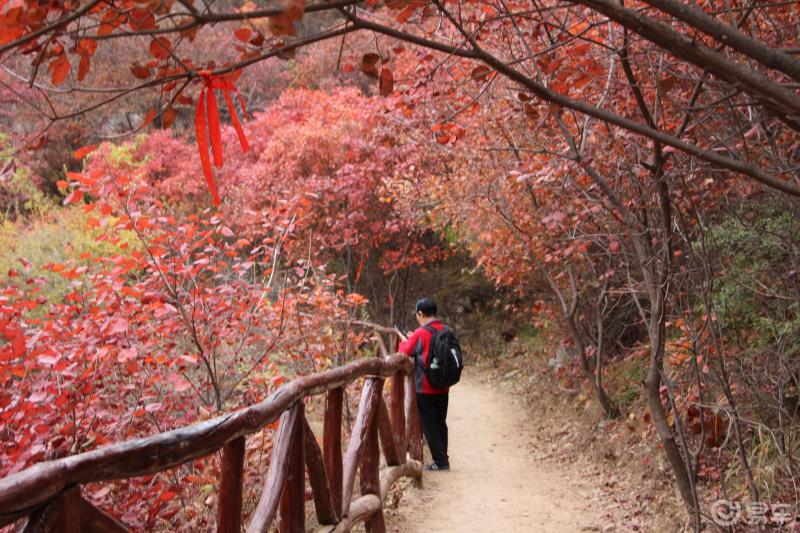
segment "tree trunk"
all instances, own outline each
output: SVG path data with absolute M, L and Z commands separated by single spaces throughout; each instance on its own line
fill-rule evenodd
M 582 372 L 587 380 L 591 385 L 598 401 L 608 418 L 614 419 L 619 418 L 621 413 L 619 409 L 608 395 L 603 386 L 600 380 L 591 369 L 586 354 L 586 348 L 585 343 L 576 325 L 573 312 L 565 316 L 568 329 L 578 352 L 579 361 Z

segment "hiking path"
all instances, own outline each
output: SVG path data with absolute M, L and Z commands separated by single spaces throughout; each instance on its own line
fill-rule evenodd
M 605 530 L 598 526 L 596 493 L 573 479 L 575 472 L 564 470 L 564 466 L 537 461 L 532 452 L 533 442 L 525 410 L 517 399 L 475 376 L 465 376 L 459 384 L 452 388 L 448 411 L 449 453 L 452 469 L 448 472 L 424 472 L 424 490 L 407 487 L 396 514 L 389 519 L 389 530 L 405 533 L 474 533 L 480 532 L 525 533 L 563 533 Z M 430 460 L 426 446 L 425 453 L 426 461 Z

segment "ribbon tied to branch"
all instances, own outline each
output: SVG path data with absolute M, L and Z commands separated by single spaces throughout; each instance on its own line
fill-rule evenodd
M 195 122 L 197 144 L 203 171 L 213 199 L 214 205 L 219 205 L 220 200 L 210 161 L 209 150 L 209 140 L 214 160 L 214 165 L 218 168 L 223 167 L 223 156 L 218 106 L 215 90 L 221 90 L 226 103 L 232 123 L 244 153 L 249 150 L 249 145 L 232 100 L 231 93 L 236 95 L 241 106 L 243 118 L 248 118 L 243 98 L 231 81 L 222 76 L 218 76 L 205 72 L 200 74 L 204 84 L 198 97 Z

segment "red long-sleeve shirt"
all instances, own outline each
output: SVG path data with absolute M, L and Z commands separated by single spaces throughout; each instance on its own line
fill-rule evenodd
M 427 363 L 430 349 L 430 344 L 433 334 L 427 330 L 424 326 L 429 326 L 438 331 L 444 328 L 440 320 L 433 320 L 416 329 L 407 340 L 400 343 L 398 351 L 415 358 L 416 392 L 424 394 L 445 394 L 449 392 L 447 388 L 442 389 L 433 387 L 428 381 L 424 373 L 424 368 Z

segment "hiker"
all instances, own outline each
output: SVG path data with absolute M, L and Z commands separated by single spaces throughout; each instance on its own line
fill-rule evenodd
M 437 317 L 437 306 L 431 298 L 422 298 L 416 303 L 415 310 L 416 319 L 420 326 L 415 331 L 404 334 L 397 330 L 402 340 L 397 350 L 415 359 L 416 394 L 418 410 L 423 433 L 427 442 L 434 462 L 425 466 L 426 471 L 450 470 L 448 452 L 448 430 L 446 422 L 449 394 L 449 387 L 436 387 L 431 384 L 428 378 L 434 379 L 433 374 L 425 374 L 430 367 L 431 342 L 436 332 L 448 330 Z M 454 335 L 438 334 L 437 338 L 442 339 L 447 352 L 451 352 L 449 342 L 459 352 L 452 351 L 458 376 L 462 366 L 460 349 Z M 458 379 L 457 375 L 454 380 L 448 376 L 448 382 L 453 385 Z

